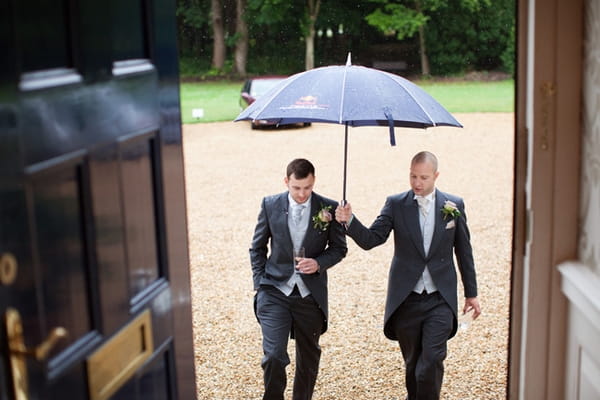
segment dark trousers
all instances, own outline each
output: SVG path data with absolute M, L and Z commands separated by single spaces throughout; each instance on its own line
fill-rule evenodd
M 263 338 L 263 348 L 264 356 L 261 364 L 264 371 L 264 400 L 283 400 L 286 386 L 286 375 L 285 368 L 291 362 L 286 349 L 292 328 L 296 345 L 296 366 L 293 391 L 293 400 L 311 400 L 317 377 L 321 351 L 319 340 L 323 325 L 323 314 L 314 299 L 310 295 L 305 298 L 301 297 L 296 288 L 290 296 L 286 296 L 275 287 L 267 286 L 262 286 L 257 294 L 257 314 L 261 327 Z
M 392 316 L 391 322 L 400 346 L 405 363 L 405 382 L 409 400 L 439 400 L 444 370 L 443 362 L 447 354 L 447 342 L 453 327 L 453 313 L 450 307 L 439 293 L 439 291 L 431 294 L 410 294 Z

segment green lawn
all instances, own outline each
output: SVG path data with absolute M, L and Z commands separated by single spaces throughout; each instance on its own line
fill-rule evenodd
M 239 114 L 241 110 L 239 102 L 241 89 L 243 82 L 218 81 L 218 82 L 181 83 L 180 87 L 181 109 L 183 123 L 209 122 L 233 120 Z M 192 109 L 204 109 L 204 117 L 198 119 L 192 117 Z
M 490 112 L 514 112 L 514 84 L 513 80 L 504 80 L 502 81 L 468 81 L 446 82 L 414 82 L 418 85 L 433 97 L 450 112 L 455 113 Z
M 454 81 L 450 82 L 416 81 L 415 83 L 431 95 L 452 113 L 491 112 L 514 112 L 514 80 L 504 80 L 502 81 Z M 180 90 L 182 119 L 183 123 L 226 121 L 231 121 L 238 115 L 241 110 L 239 102 L 242 82 L 223 81 L 219 82 L 181 83 Z M 192 118 L 192 109 L 203 109 L 204 118 Z

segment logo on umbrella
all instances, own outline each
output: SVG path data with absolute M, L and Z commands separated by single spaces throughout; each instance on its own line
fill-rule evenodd
M 317 103 L 317 99 L 315 96 L 309 95 L 307 96 L 303 96 L 298 99 L 295 103 L 297 105 L 316 105 Z
M 281 110 L 298 109 L 329 109 L 329 105 L 317 104 L 317 97 L 310 95 L 302 96 L 297 99 L 293 105 L 278 108 Z

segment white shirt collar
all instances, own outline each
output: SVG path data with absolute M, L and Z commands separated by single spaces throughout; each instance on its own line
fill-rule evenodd
M 300 204 L 295 201 L 289 192 L 288 193 L 288 198 L 289 206 L 292 208 L 296 207 Z M 306 209 L 310 209 L 311 204 L 312 194 L 311 195 L 306 202 L 302 203 L 302 205 L 306 206 Z
M 417 197 L 422 197 L 428 199 L 430 202 L 430 204 L 434 202 L 435 200 L 435 194 L 436 190 L 434 189 L 431 193 L 425 196 L 419 196 L 415 194 L 413 198 L 413 199 L 417 199 Z

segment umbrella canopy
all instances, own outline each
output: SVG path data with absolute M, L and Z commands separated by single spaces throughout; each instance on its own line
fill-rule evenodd
M 371 68 L 350 65 L 350 54 L 346 65 L 328 66 L 313 69 L 293 75 L 271 89 L 238 115 L 235 121 L 246 120 L 267 120 L 282 124 L 309 122 L 337 123 L 345 125 L 346 141 L 344 163 L 344 192 L 343 197 L 345 201 L 347 150 L 347 126 L 389 126 L 390 144 L 395 145 L 394 127 L 425 128 L 439 126 L 448 126 L 463 127 L 460 123 L 432 97 L 416 85 L 400 76 Z

